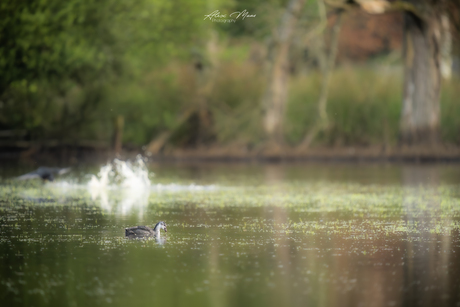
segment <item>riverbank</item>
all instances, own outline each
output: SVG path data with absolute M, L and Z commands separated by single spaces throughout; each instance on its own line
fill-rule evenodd
M 422 163 L 441 162 L 460 163 L 460 147 L 452 145 L 441 145 L 434 147 L 404 147 L 370 146 L 314 147 L 304 150 L 287 146 L 263 146 L 251 148 L 244 146 L 231 146 L 227 147 L 217 146 L 206 146 L 190 149 L 168 148 L 157 154 L 152 154 L 145 152 L 140 148 L 125 148 L 120 154 L 116 154 L 105 144 L 80 144 L 50 144 L 54 146 L 36 146 L 28 148 L 9 148 L 5 152 L 5 148 L 0 149 L 0 161 L 33 161 L 37 163 L 67 163 L 74 164 L 82 162 L 105 161 L 118 157 L 122 159 L 131 159 L 140 154 L 152 162 L 241 162 L 245 163 L 252 162 L 272 163 L 284 162 L 399 162 Z
M 149 160 L 164 161 L 168 161 L 233 162 L 295 162 L 299 161 L 350 162 L 418 162 L 422 163 L 433 162 L 460 162 L 460 146 L 443 145 L 436 147 L 390 147 L 381 146 L 361 147 L 320 147 L 303 150 L 287 147 L 275 147 L 255 148 L 251 150 L 243 148 L 229 148 L 207 147 L 185 150 L 177 149 L 157 155 L 148 156 Z

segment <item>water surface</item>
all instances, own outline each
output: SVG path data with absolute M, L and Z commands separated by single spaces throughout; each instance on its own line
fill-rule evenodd
M 105 184 L 99 175 L 100 166 L 75 168 L 69 175 L 60 177 L 53 184 L 38 181 L 20 182 L 7 179 L 29 169 L 25 167 L 1 167 L 0 172 L 0 301 L 7 306 L 179 306 L 431 306 L 460 306 L 460 169 L 459 165 L 302 164 L 272 165 L 229 164 L 225 165 L 148 165 L 148 173 L 130 164 L 134 177 L 128 180 L 126 173 L 113 175 Z M 169 232 L 158 240 L 125 240 L 123 228 L 138 225 L 152 225 L 161 220 L 167 223 Z M 90 184 L 94 177 L 98 185 Z

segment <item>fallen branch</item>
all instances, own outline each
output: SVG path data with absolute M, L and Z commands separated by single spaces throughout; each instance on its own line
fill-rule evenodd
M 161 133 L 147 145 L 146 153 L 149 154 L 157 154 L 163 149 L 165 145 L 173 134 L 178 129 L 198 110 L 194 107 L 192 107 L 182 114 L 176 122 L 176 125 L 171 129 L 167 131 L 165 131 Z

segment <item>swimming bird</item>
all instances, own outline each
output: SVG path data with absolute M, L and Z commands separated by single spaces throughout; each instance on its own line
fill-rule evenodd
M 127 228 L 125 228 L 125 236 L 130 239 L 139 238 L 149 237 L 153 237 L 160 238 L 160 230 L 163 229 L 166 233 L 167 231 L 166 223 L 162 221 L 160 221 L 155 225 L 153 229 L 149 227 L 145 226 L 138 226 Z
M 18 180 L 24 180 L 31 179 L 40 178 L 45 181 L 45 180 L 54 181 L 54 176 L 55 174 L 60 175 L 64 174 L 70 171 L 71 168 L 67 168 L 47 167 L 39 167 L 38 169 L 32 172 L 23 175 L 15 178 Z

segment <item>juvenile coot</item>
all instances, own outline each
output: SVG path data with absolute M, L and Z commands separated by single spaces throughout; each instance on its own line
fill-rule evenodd
M 149 227 L 145 226 L 138 226 L 127 228 L 125 228 L 125 236 L 130 239 L 139 238 L 150 237 L 154 237 L 159 238 L 160 236 L 160 230 L 162 229 L 166 232 L 167 232 L 167 228 L 165 222 L 161 221 L 157 223 L 153 229 Z
M 60 175 L 66 173 L 70 171 L 70 168 L 66 168 L 46 167 L 39 167 L 38 169 L 32 172 L 23 175 L 16 178 L 18 180 L 25 180 L 30 179 L 41 178 L 42 180 L 46 180 L 53 181 L 54 179 L 54 175 L 56 174 Z

